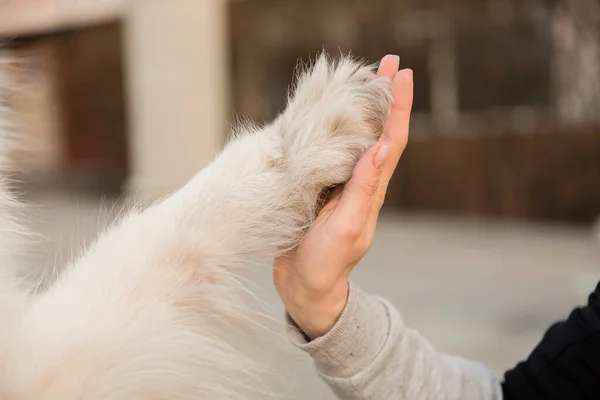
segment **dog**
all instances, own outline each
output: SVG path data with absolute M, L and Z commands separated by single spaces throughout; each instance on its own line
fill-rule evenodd
M 254 260 L 271 260 L 297 245 L 319 211 L 325 190 L 348 181 L 360 156 L 377 141 L 392 103 L 390 79 L 375 76 L 374 66 L 345 55 L 336 60 L 323 53 L 309 66 L 300 66 L 285 109 L 273 122 L 262 127 L 241 124 L 214 160 L 177 191 L 143 210 L 132 210 L 113 224 L 45 290 L 36 293 L 19 280 L 19 252 L 23 250 L 18 214 L 19 204 L 10 193 L 7 172 L 0 182 L 0 251 L 0 400 L 234 400 L 267 397 L 260 385 L 261 361 L 237 350 L 230 335 L 252 319 L 238 274 Z M 10 127 L 3 126 L 1 170 L 9 171 L 6 134 Z M 2 113 L 5 124 L 9 110 L 5 107 Z

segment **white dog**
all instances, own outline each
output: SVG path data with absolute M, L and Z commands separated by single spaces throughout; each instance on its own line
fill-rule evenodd
M 248 318 L 237 274 L 251 260 L 271 260 L 283 250 L 295 246 L 315 217 L 323 189 L 348 181 L 359 156 L 378 139 L 392 102 L 390 79 L 376 77 L 371 67 L 345 57 L 335 63 L 322 54 L 310 69 L 301 72 L 286 110 L 272 123 L 262 128 L 245 126 L 212 162 L 180 190 L 143 211 L 132 211 L 104 233 L 51 287 L 41 293 L 34 293 L 18 281 L 17 260 L 21 231 L 13 216 L 17 205 L 7 190 L 5 176 L 0 194 L 1 229 L 0 292 L 0 400 L 197 400 L 248 399 L 260 393 L 260 380 L 256 378 L 261 362 L 237 352 L 227 335 L 232 327 Z M 8 164 L 2 159 L 4 171 Z

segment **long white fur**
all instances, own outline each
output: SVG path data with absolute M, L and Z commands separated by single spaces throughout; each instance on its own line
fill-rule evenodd
M 260 378 L 262 362 L 238 351 L 234 339 L 253 318 L 245 302 L 238 274 L 251 260 L 271 260 L 283 250 L 295 246 L 315 217 L 320 195 L 325 188 L 348 180 L 360 155 L 377 140 L 391 104 L 390 80 L 374 76 L 373 69 L 346 56 L 335 62 L 322 54 L 310 69 L 302 70 L 286 110 L 272 123 L 262 128 L 243 126 L 221 153 L 183 188 L 145 210 L 132 212 L 109 228 L 46 292 L 30 294 L 14 279 L 12 255 L 6 254 L 0 261 L 0 383 L 0 400 L 174 400 L 267 398 Z M 0 194 L 1 229 L 0 250 L 15 249 L 17 227 L 12 223 L 13 200 L 3 184 Z

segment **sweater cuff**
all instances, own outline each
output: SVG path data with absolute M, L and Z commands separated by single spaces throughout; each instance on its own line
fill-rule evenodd
M 289 338 L 294 345 L 312 356 L 316 363 L 318 370 L 324 375 L 335 378 L 344 378 L 352 376 L 369 366 L 381 351 L 389 335 L 390 321 L 390 314 L 384 303 L 376 298 L 371 297 L 354 284 L 350 283 L 349 299 L 343 312 L 336 324 L 327 334 L 310 342 L 306 336 L 287 314 L 287 333 Z

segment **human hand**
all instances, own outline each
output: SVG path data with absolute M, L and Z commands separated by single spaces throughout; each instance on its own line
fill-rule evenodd
M 389 182 L 407 143 L 413 96 L 413 72 L 407 69 L 399 71 L 399 58 L 389 54 L 381 60 L 378 75 L 392 78 L 394 103 L 379 141 L 364 154 L 355 167 L 352 178 L 345 186 L 339 195 L 329 202 L 320 213 L 297 248 L 275 260 L 274 283 L 289 315 L 308 336 L 313 339 L 325 334 L 334 326 L 344 309 L 348 298 L 350 273 L 369 250 L 375 234 L 378 216 L 383 203 Z

